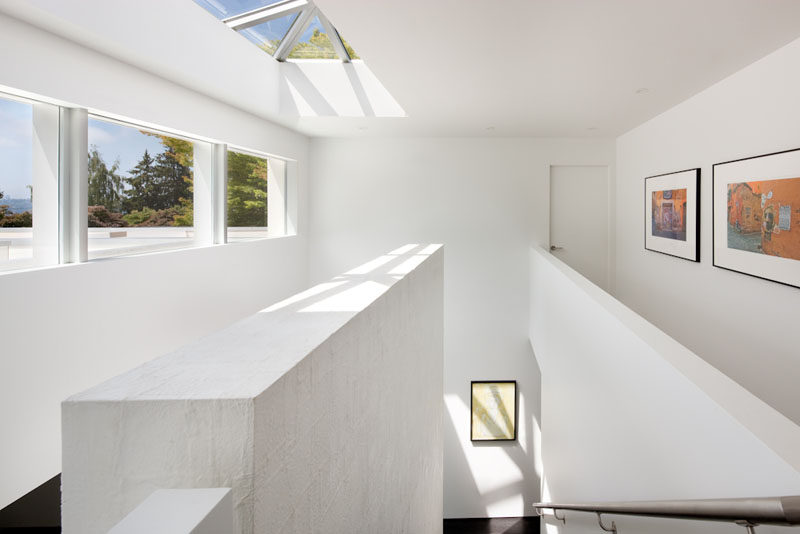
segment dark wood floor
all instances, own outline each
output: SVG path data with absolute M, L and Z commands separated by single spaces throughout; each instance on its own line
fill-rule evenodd
M 444 534 L 539 534 L 539 529 L 540 521 L 538 517 L 513 517 L 511 518 L 473 519 L 448 519 L 444 520 Z

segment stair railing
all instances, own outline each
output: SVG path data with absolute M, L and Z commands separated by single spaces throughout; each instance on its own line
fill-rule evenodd
M 800 526 L 800 496 L 785 496 L 781 497 L 767 497 L 720 499 L 655 501 L 609 502 L 585 503 L 553 503 L 541 502 L 532 504 L 540 516 L 543 509 L 551 509 L 556 520 L 566 523 L 566 516 L 563 512 L 567 510 L 596 513 L 599 525 L 603 531 L 617 533 L 616 523 L 612 521 L 610 526 L 604 524 L 602 514 L 629 515 L 691 520 L 730 522 L 745 527 L 749 534 L 753 534 L 757 525 Z M 562 511 L 562 515 L 558 516 L 558 511 Z

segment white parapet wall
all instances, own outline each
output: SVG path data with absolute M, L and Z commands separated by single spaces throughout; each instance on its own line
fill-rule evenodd
M 540 247 L 531 249 L 531 290 L 530 338 L 542 375 L 541 434 L 542 501 L 551 502 L 580 502 L 759 497 L 800 494 L 800 427 L 782 415 Z M 733 524 L 613 516 L 620 533 L 726 533 L 744 529 Z M 546 533 L 599 533 L 595 515 L 568 511 L 566 526 L 546 516 Z M 759 533 L 788 531 L 783 527 L 758 527 Z
M 408 245 L 275 305 L 232 326 L 66 400 L 62 406 L 63 449 L 62 518 L 64 534 L 105 533 L 157 489 L 169 488 L 232 487 L 235 533 L 391 532 L 440 533 L 442 528 L 443 248 L 437 245 Z

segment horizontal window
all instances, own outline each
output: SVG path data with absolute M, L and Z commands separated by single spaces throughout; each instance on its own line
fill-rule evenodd
M 88 253 L 90 259 L 137 252 L 190 246 L 194 244 L 193 142 L 156 132 L 106 121 L 91 116 L 88 126 Z
M 0 94 L 0 271 L 91 260 L 154 251 L 286 235 L 291 225 L 287 207 L 287 161 L 244 149 L 229 149 L 225 144 L 199 140 L 87 113 L 86 109 L 61 107 L 43 102 Z M 297 217 L 292 203 L 291 222 Z
M 265 237 L 268 232 L 268 193 L 269 167 L 267 158 L 230 150 L 227 154 L 227 237 L 229 242 Z

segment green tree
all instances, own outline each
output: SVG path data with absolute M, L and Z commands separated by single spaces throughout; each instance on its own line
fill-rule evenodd
M 234 227 L 267 227 L 267 186 L 268 168 L 266 159 L 230 151 L 228 155 L 228 186 L 227 215 L 228 225 Z
M 158 203 L 148 207 L 158 210 L 181 206 L 181 200 L 191 198 L 192 174 L 191 169 L 181 163 L 182 155 L 171 146 L 167 146 L 165 151 L 156 156 L 156 174 L 158 178 Z
M 152 207 L 158 200 L 157 184 L 158 180 L 155 165 L 155 161 L 146 149 L 143 156 L 134 168 L 129 171 L 130 176 L 125 179 L 128 186 L 123 203 L 123 212 L 130 213 L 136 211 L 140 211 L 148 207 Z
M 119 173 L 119 162 L 117 161 L 109 168 L 102 158 L 96 146 L 92 146 L 88 156 L 88 204 L 92 206 L 104 206 L 109 212 L 119 212 L 122 208 L 123 194 L 123 179 Z
M 143 131 L 142 133 L 158 138 L 166 150 L 162 155 L 162 165 L 161 169 L 171 176 L 168 189 L 172 202 L 177 196 L 177 202 L 170 204 L 169 209 L 175 212 L 172 226 L 193 226 L 193 142 L 159 134 Z
M 361 59 L 351 46 L 346 40 L 342 39 L 342 41 L 351 59 Z
M 320 31 L 318 28 L 313 31 L 311 38 L 306 42 L 300 42 L 293 48 L 288 57 L 294 59 L 337 59 L 338 57 L 327 34 Z

